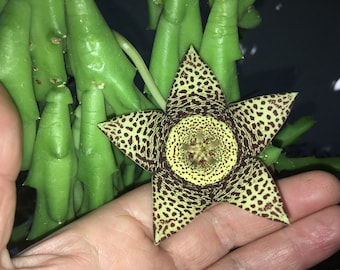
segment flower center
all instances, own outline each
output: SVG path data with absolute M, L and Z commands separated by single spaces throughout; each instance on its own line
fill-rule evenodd
M 236 140 L 230 128 L 225 123 L 210 116 L 195 115 L 184 118 L 171 129 L 166 145 L 166 158 L 172 170 L 183 179 L 196 185 L 203 186 L 216 183 L 226 177 L 237 161 L 238 145 Z
M 218 150 L 219 142 L 214 138 L 205 133 L 204 130 L 198 130 L 196 136 L 190 139 L 189 144 L 183 144 L 183 149 L 188 158 L 193 166 L 200 166 L 204 167 L 207 166 L 212 165 L 216 162 L 215 155 Z

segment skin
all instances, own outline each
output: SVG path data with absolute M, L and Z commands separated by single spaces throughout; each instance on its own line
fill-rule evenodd
M 279 186 L 289 214 L 292 224 L 288 226 L 259 217 L 228 204 L 216 204 L 197 217 L 192 223 L 157 246 L 153 245 L 151 201 L 151 185 L 145 185 L 127 194 L 69 225 L 26 251 L 14 259 L 10 259 L 6 247 L 11 231 L 15 208 L 15 182 L 20 166 L 20 122 L 16 110 L 5 91 L 0 87 L 0 230 L 0 269 L 151 269 L 306 269 L 327 258 L 340 248 L 340 207 L 336 205 L 340 202 L 340 183 L 334 176 L 320 171 L 309 172 L 280 180 Z

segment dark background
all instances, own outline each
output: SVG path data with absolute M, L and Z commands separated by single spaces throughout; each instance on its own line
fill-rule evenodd
M 316 126 L 303 136 L 294 146 L 286 150 L 288 154 L 296 156 L 315 155 L 321 157 L 340 156 L 340 90 L 335 90 L 335 83 L 340 77 L 340 17 L 339 13 L 340 1 L 336 0 L 289 0 L 281 1 L 275 0 L 265 1 L 257 0 L 256 6 L 262 17 L 262 24 L 255 29 L 243 33 L 241 42 L 244 52 L 244 60 L 239 62 L 239 79 L 242 98 L 274 92 L 299 91 L 299 95 L 288 122 L 292 122 L 302 116 L 311 115 L 317 122 Z M 148 64 L 149 60 L 154 32 L 147 30 L 147 6 L 145 0 L 129 0 L 121 1 L 97 0 L 97 4 L 111 27 L 125 36 L 135 45 Z M 340 252 L 313 269 L 340 269 Z M 202 13 L 207 14 L 208 10 L 207 1 L 202 1 Z
M 288 0 L 284 1 L 259 1 L 259 9 L 263 22 L 259 27 L 246 33 L 242 42 L 246 49 L 245 60 L 240 66 L 240 84 L 243 92 L 260 90 L 261 92 L 282 91 L 296 91 L 300 93 L 291 115 L 290 121 L 305 115 L 310 115 L 317 120 L 316 126 L 304 135 L 299 146 L 304 154 L 314 153 L 321 156 L 340 155 L 340 91 L 335 91 L 334 84 L 340 77 L 340 56 L 339 43 L 340 31 L 340 18 L 338 14 L 340 2 L 335 0 L 320 1 L 312 0 Z M 251 48 L 256 49 L 255 55 L 251 54 Z
M 296 147 L 304 154 L 316 154 L 320 156 L 331 156 L 340 155 L 340 115 L 339 111 L 340 99 L 340 90 L 334 91 L 334 84 L 340 77 L 340 45 L 338 41 L 340 37 L 340 18 L 339 13 L 340 1 L 334 0 L 319 1 L 315 0 L 305 0 L 265 1 L 257 0 L 256 6 L 262 18 L 261 25 L 242 34 L 242 46 L 244 50 L 244 60 L 239 62 L 239 79 L 242 98 L 251 96 L 275 92 L 298 91 L 299 95 L 289 120 L 291 122 L 305 115 L 310 115 L 317 121 L 317 125 L 303 137 Z M 110 26 L 127 37 L 137 48 L 148 64 L 154 32 L 147 29 L 147 8 L 146 1 L 136 0 L 115 1 L 97 0 L 98 5 Z M 208 9 L 206 2 L 202 0 L 202 13 L 207 15 Z

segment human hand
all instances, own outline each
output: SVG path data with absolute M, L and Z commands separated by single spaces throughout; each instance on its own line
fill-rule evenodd
M 315 171 L 280 180 L 278 184 L 292 224 L 288 226 L 253 215 L 234 206 L 226 204 L 217 204 L 210 207 L 186 227 L 157 246 L 153 243 L 151 186 L 148 184 L 136 189 L 65 227 L 11 260 L 6 249 L 14 216 L 15 192 L 15 182 L 20 166 L 20 122 L 15 109 L 4 90 L 0 88 L 0 205 L 0 230 L 1 256 L 0 263 L 1 269 L 127 269 L 305 269 L 325 259 L 340 248 L 340 207 L 336 205 L 340 202 L 340 183 L 336 178 L 327 173 Z

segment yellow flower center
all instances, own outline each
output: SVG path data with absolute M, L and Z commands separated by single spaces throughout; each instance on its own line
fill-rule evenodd
M 224 123 L 210 116 L 195 115 L 184 118 L 170 130 L 169 136 L 166 145 L 166 158 L 172 170 L 183 179 L 196 185 L 203 186 L 216 183 L 224 178 L 230 171 L 237 162 L 238 144 L 230 128 Z

